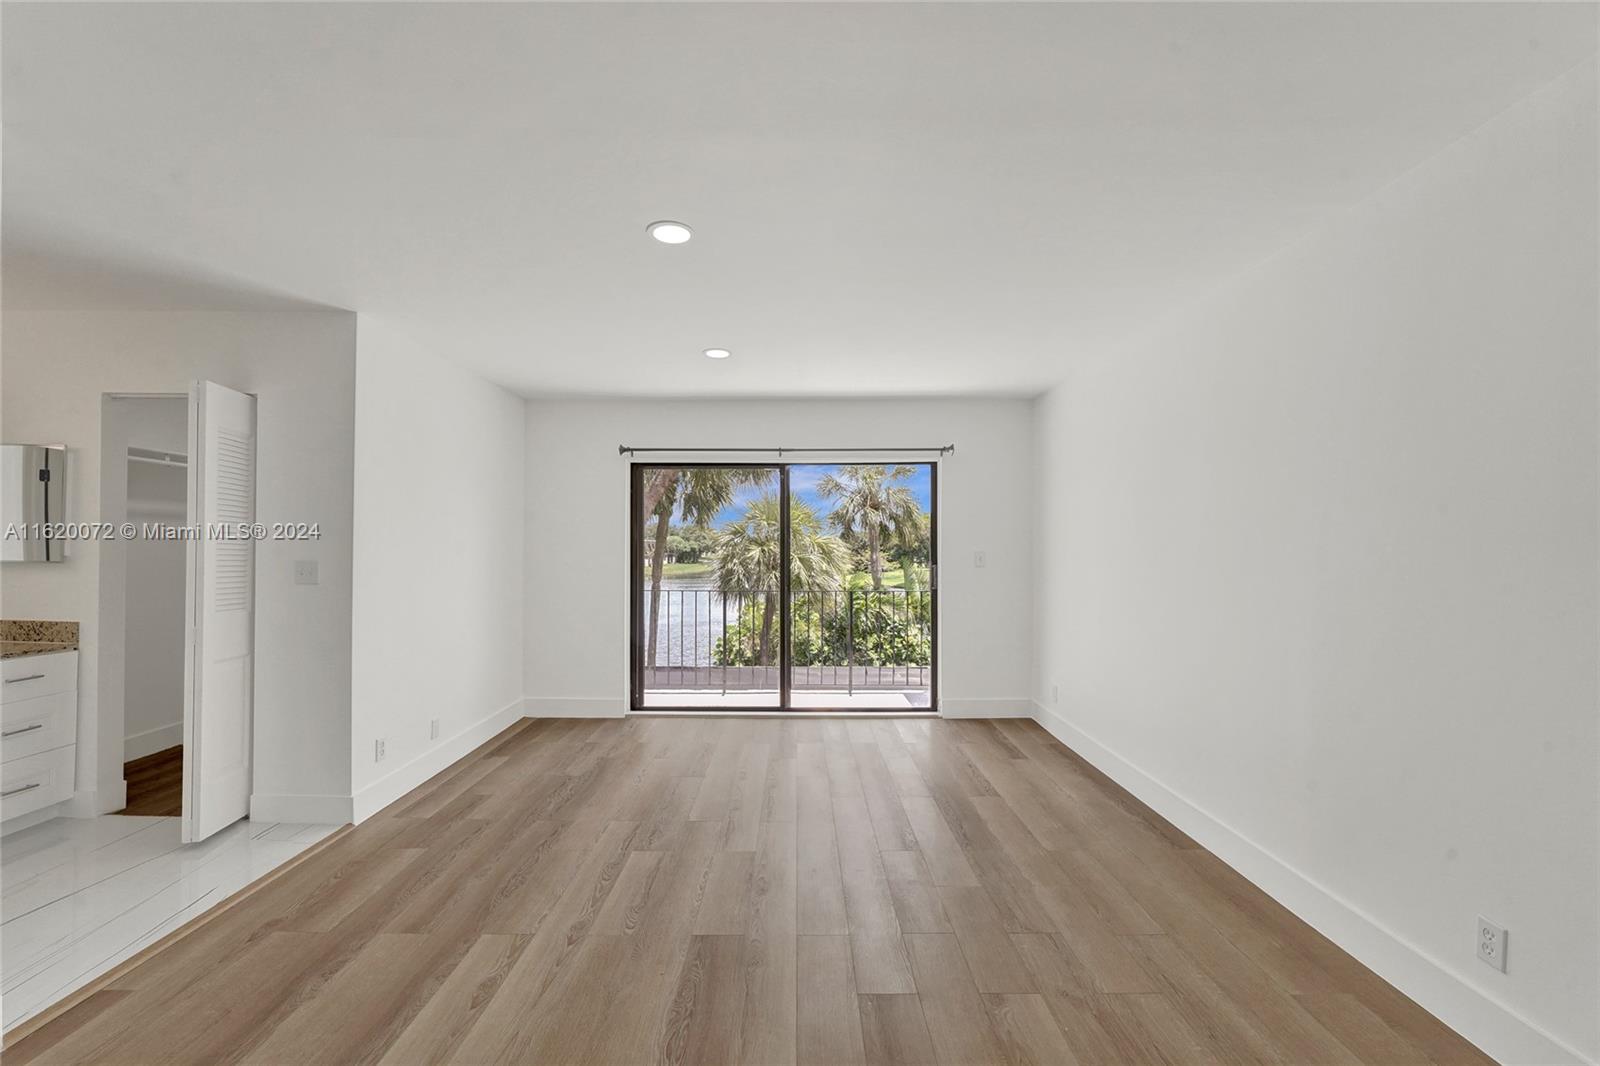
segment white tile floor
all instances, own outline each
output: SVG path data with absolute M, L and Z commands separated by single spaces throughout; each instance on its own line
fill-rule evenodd
M 178 818 L 106 816 L 92 819 L 58 818 L 0 839 L 0 1016 L 7 1031 L 333 832 L 336 827 L 241 821 L 199 844 L 180 845 Z

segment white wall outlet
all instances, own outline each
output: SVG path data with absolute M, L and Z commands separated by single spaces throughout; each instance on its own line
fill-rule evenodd
M 299 585 L 319 585 L 319 568 L 317 560 L 297 560 L 294 564 L 294 584 Z
M 987 564 L 986 552 L 982 551 L 975 551 L 973 554 L 973 564 L 975 568 L 985 568 Z
M 1507 931 L 1479 915 L 1477 921 L 1477 943 L 1476 952 L 1479 959 L 1495 969 L 1505 973 L 1506 967 Z
M 430 739 L 437 740 L 440 735 L 440 723 L 439 719 L 435 718 L 430 720 Z
M 1052 704 L 1059 704 L 1059 684 L 1052 684 L 1051 689 L 1051 700 Z
M 385 738 L 378 738 L 375 740 L 374 755 L 374 762 L 381 762 L 385 759 L 386 753 Z

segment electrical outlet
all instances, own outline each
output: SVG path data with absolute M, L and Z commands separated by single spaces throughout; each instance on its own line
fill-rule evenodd
M 1479 915 L 1477 921 L 1477 944 L 1476 951 L 1478 958 L 1493 968 L 1502 972 L 1506 971 L 1507 931 Z
M 384 738 L 378 738 L 375 740 L 374 757 L 374 762 L 382 762 L 386 756 L 386 747 Z
M 975 568 L 985 568 L 987 564 L 986 552 L 982 551 L 975 551 L 973 554 L 973 564 Z
M 1059 704 L 1059 684 L 1052 684 L 1051 689 L 1051 700 L 1052 704 Z
M 299 585 L 319 585 L 319 569 L 317 560 L 299 560 L 294 562 L 294 584 Z
M 437 740 L 440 735 L 440 723 L 439 719 L 435 718 L 430 720 L 430 739 Z

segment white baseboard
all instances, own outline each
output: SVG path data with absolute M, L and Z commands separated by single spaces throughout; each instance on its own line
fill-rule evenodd
M 627 712 L 627 700 L 616 698 L 527 697 L 523 702 L 524 716 L 534 718 L 618 718 L 625 717 Z
M 130 761 L 183 744 L 183 721 L 179 721 L 127 736 L 124 745 L 124 761 Z
M 991 698 L 940 698 L 940 715 L 946 718 L 1026 718 L 1032 716 L 1031 700 L 1024 698 L 998 699 Z
M 352 800 L 351 796 L 303 794 L 270 794 L 252 793 L 250 800 L 250 821 L 341 826 L 352 821 Z
M 465 729 L 439 742 L 408 762 L 361 789 L 353 796 L 351 821 L 358 824 L 423 783 L 445 768 L 462 758 L 522 718 L 524 701 L 517 700 Z
M 81 818 L 91 818 L 121 810 L 126 807 L 126 782 L 121 776 L 121 769 L 119 765 L 115 779 L 101 781 L 99 788 L 80 788 L 55 808 L 57 815 L 64 817 Z
M 1060 714 L 1034 702 L 1034 718 L 1046 730 L 1284 906 L 1499 1062 L 1511 1064 L 1588 1063 L 1582 1054 L 1469 983 L 1399 935 L 1188 800 L 1077 728 Z

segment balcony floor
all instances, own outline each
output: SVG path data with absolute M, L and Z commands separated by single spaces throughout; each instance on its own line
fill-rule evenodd
M 792 709 L 869 710 L 928 710 L 930 702 L 927 690 L 871 690 L 852 693 L 845 689 L 833 690 L 796 690 L 791 693 Z M 645 690 L 645 709 L 708 708 L 778 709 L 778 693 L 774 691 L 730 691 L 725 694 L 720 688 L 703 690 L 689 689 Z

